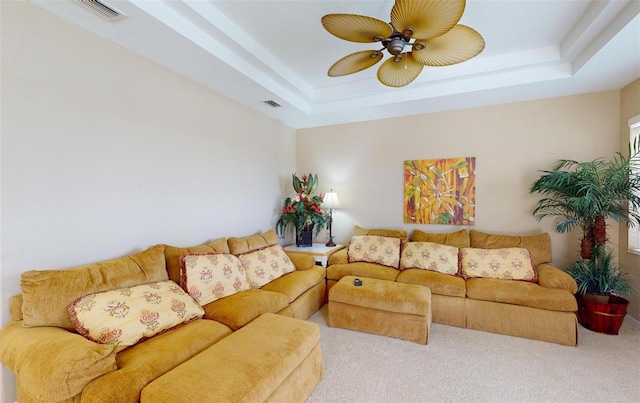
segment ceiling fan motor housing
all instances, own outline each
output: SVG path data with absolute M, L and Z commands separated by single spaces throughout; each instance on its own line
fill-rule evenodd
M 395 56 L 400 54 L 403 52 L 404 48 L 407 44 L 407 40 L 401 35 L 400 34 L 396 35 L 393 35 L 384 41 L 383 44 L 389 53 Z

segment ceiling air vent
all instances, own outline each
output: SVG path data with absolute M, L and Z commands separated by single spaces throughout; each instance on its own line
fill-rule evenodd
M 126 17 L 126 15 L 115 9 L 97 0 L 74 0 L 79 4 L 85 7 L 109 21 L 113 22 L 117 21 Z
M 282 106 L 276 102 L 272 100 L 267 100 L 263 102 L 275 108 L 280 107 Z

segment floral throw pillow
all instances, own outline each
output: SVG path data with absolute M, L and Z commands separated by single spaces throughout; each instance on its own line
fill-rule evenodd
M 451 275 L 455 275 L 459 272 L 458 259 L 459 248 L 452 246 L 429 242 L 409 242 L 404 245 L 401 256 L 400 268 L 405 269 L 421 269 L 433 271 Z
M 234 255 L 222 253 L 192 253 L 181 256 L 181 275 L 180 280 L 182 288 L 201 305 L 205 305 L 216 300 L 251 288 L 247 280 L 244 268 L 238 258 Z
M 521 280 L 533 282 L 537 282 L 537 273 L 532 263 L 531 256 L 527 249 L 521 248 L 500 248 L 492 249 L 470 248 L 462 248 L 460 255 L 462 275 L 467 278 L 476 277 L 516 280 Z
M 136 344 L 140 340 L 148 338 L 184 323 L 200 318 L 204 315 L 203 309 L 174 282 L 170 280 L 86 295 L 73 301 L 68 308 L 71 320 L 78 332 L 86 338 L 96 343 L 117 345 L 122 348 Z
M 281 245 L 275 245 L 250 252 L 239 256 L 240 261 L 246 272 L 247 279 L 252 288 L 259 288 L 268 283 L 280 277 L 285 274 L 292 272 L 296 270 L 295 266 L 286 254 Z
M 362 262 L 375 263 L 395 268 L 399 268 L 400 258 L 401 241 L 399 238 L 391 237 L 367 235 L 361 236 L 352 236 L 348 249 L 348 258 L 349 262 Z

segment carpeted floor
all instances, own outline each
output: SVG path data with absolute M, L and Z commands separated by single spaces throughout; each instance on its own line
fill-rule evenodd
M 327 305 L 308 319 L 320 325 L 325 372 L 325 377 L 307 400 L 308 403 L 325 402 L 619 402 L 640 402 L 640 331 L 625 322 L 618 336 L 599 334 L 580 327 L 578 347 L 571 347 L 437 324 L 432 324 L 428 346 L 399 339 L 327 327 Z

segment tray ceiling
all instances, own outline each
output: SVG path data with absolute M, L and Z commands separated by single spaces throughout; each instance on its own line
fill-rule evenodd
M 362 50 L 377 49 L 377 44 L 350 43 L 337 38 L 325 31 L 320 22 L 321 16 L 331 13 L 349 13 L 365 15 L 387 21 L 394 1 L 238 0 L 233 1 L 195 0 L 104 0 L 104 4 L 127 16 L 112 21 L 92 12 L 74 0 L 57 1 L 31 0 L 36 4 L 69 21 L 129 49 L 236 101 L 295 128 L 311 127 L 574 94 L 619 89 L 640 76 L 640 0 L 593 1 L 583 0 L 468 0 L 461 23 L 471 26 L 484 36 L 486 48 L 479 56 L 466 62 L 448 67 L 426 67 L 414 82 L 403 88 L 388 88 L 376 79 L 376 67 L 348 76 L 333 78 L 327 76 L 327 69 L 342 56 Z M 272 101 L 282 106 L 274 107 L 264 101 Z

